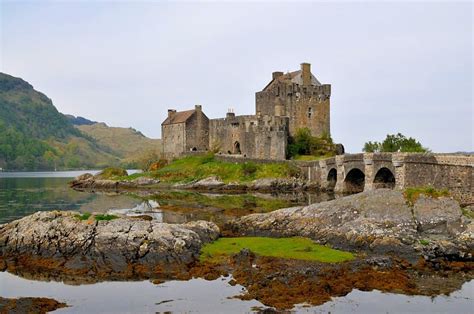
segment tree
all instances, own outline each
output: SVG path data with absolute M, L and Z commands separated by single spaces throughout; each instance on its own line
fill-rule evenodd
M 370 141 L 365 143 L 363 149 L 364 152 L 429 152 L 430 150 L 422 146 L 422 144 L 415 139 L 411 137 L 407 138 L 403 134 L 399 133 L 395 135 L 389 133 L 385 139 L 382 143 L 378 142 L 372 142 Z
M 290 138 L 288 148 L 288 153 L 289 157 L 294 157 L 298 155 L 309 155 L 316 156 L 335 155 L 336 148 L 331 138 L 328 134 L 324 134 L 320 137 L 316 137 L 311 135 L 310 129 L 306 128 L 298 129 L 294 138 Z

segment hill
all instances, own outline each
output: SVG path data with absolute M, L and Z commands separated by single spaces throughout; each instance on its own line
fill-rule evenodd
M 133 163 L 146 153 L 152 151 L 160 155 L 161 147 L 161 139 L 151 139 L 146 137 L 140 132 L 132 128 L 109 127 L 104 123 L 97 123 L 90 125 L 77 125 L 76 127 L 81 131 L 96 140 L 99 144 L 111 148 L 117 156 L 121 158 L 124 163 Z
M 91 125 L 99 122 L 93 121 L 80 116 L 77 116 L 77 117 L 73 115 L 65 114 L 65 117 L 74 125 Z
M 81 132 L 62 114 L 55 108 L 51 100 L 45 95 L 35 90 L 32 85 L 21 79 L 0 72 L 0 167 L 9 170 L 40 170 L 63 169 L 93 168 L 119 164 L 120 160 L 112 149 L 101 145 L 91 137 Z

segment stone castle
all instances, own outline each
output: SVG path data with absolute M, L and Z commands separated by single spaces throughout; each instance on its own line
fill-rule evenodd
M 172 109 L 168 109 L 168 116 L 162 124 L 163 157 L 168 158 L 176 157 L 188 152 L 197 151 L 205 151 L 217 149 L 219 154 L 240 155 L 244 157 L 281 160 L 286 158 L 288 138 L 295 135 L 299 128 L 310 128 L 312 136 L 330 135 L 330 106 L 331 84 L 321 84 L 311 72 L 311 67 L 309 63 L 302 63 L 300 70 L 284 74 L 283 72 L 273 72 L 271 81 L 260 91 L 256 93 L 256 114 L 237 116 L 231 109 L 224 118 L 210 119 L 204 114 L 202 107 L 198 105 L 192 110 L 178 112 Z

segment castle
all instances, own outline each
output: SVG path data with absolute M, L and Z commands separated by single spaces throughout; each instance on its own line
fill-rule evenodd
M 283 72 L 273 72 L 271 81 L 266 85 L 262 91 L 256 93 L 256 114 L 236 116 L 234 112 L 229 111 L 225 118 L 210 119 L 204 114 L 202 107 L 198 105 L 192 110 L 178 112 L 172 109 L 168 109 L 168 116 L 162 124 L 163 157 L 168 158 L 176 157 L 191 151 L 206 151 L 210 149 L 218 149 L 219 154 L 227 154 L 240 155 L 244 157 L 281 160 L 286 158 L 288 138 L 295 135 L 299 128 L 310 128 L 312 136 L 330 135 L 330 104 L 331 84 L 321 84 L 311 72 L 311 67 L 309 63 L 302 63 L 300 70 L 284 74 Z

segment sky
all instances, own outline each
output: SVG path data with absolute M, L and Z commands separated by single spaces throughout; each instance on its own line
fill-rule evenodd
M 223 117 L 230 107 L 238 114 L 255 114 L 255 94 L 270 81 L 272 71 L 298 71 L 302 62 L 311 62 L 313 74 L 323 83 L 332 85 L 331 106 L 331 134 L 335 142 L 344 144 L 347 152 L 360 152 L 366 140 L 383 140 L 387 134 L 401 133 L 415 138 L 435 152 L 474 151 L 473 136 L 473 4 L 469 2 L 274 2 L 88 1 L 0 1 L 0 71 L 22 78 L 47 95 L 61 112 L 104 122 L 111 126 L 132 127 L 153 138 L 161 137 L 161 123 L 166 117 L 168 108 L 187 110 L 199 103 L 209 118 Z

